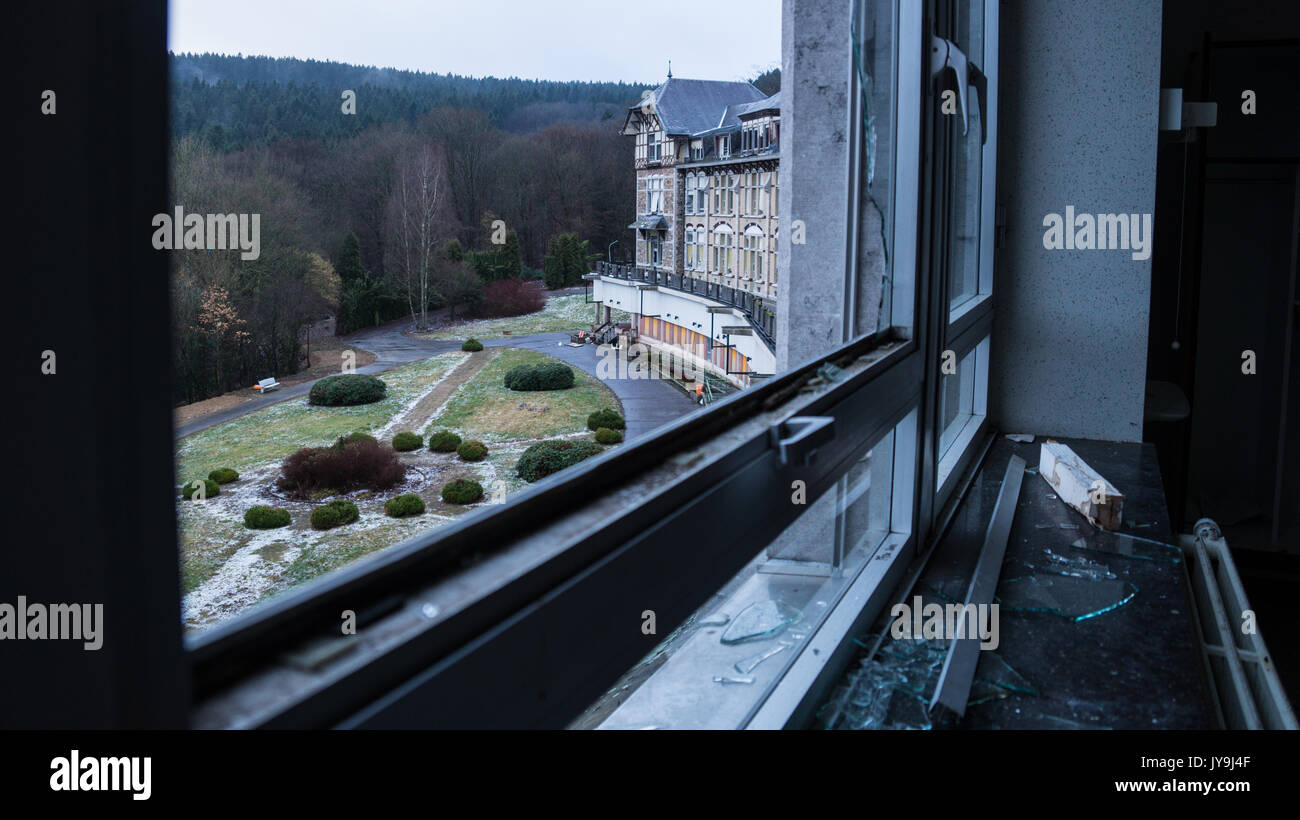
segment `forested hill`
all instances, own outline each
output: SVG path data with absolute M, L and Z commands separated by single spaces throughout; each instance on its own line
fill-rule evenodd
M 351 137 L 373 125 L 398 122 L 412 124 L 432 108 L 447 106 L 482 110 L 494 126 L 512 133 L 530 133 L 557 124 L 588 124 L 608 122 L 611 129 L 619 127 L 624 110 L 638 100 L 643 90 L 658 83 L 566 82 L 434 74 L 293 58 L 171 53 L 169 58 L 172 81 L 173 133 L 178 137 L 190 134 L 201 136 L 217 150 L 227 152 L 288 138 L 323 140 Z M 341 116 L 342 90 L 352 89 L 357 93 L 356 116 Z

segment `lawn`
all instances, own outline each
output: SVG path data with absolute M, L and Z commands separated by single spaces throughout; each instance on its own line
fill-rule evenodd
M 450 429 L 465 439 L 478 439 L 490 444 L 561 436 L 586 430 L 586 419 L 593 411 L 611 407 L 621 414 L 623 409 L 611 390 L 592 376 L 575 367 L 575 386 L 567 390 L 517 392 L 504 387 L 503 376 L 511 367 L 556 361 L 553 357 L 531 350 L 507 348 L 455 392 L 438 417 L 424 430 L 425 434 L 438 429 Z
M 379 429 L 465 357 L 464 353 L 451 352 L 391 370 L 379 375 L 388 385 L 387 398 L 377 403 L 350 407 L 319 407 L 308 405 L 306 396 L 292 399 L 189 435 L 177 443 L 177 484 L 205 477 L 214 469 L 227 466 L 241 472 L 246 467 L 283 458 L 303 447 L 327 445 L 339 436 L 353 432 Z
M 583 293 L 549 297 L 544 309 L 536 313 L 513 317 L 472 321 L 456 325 L 449 328 L 419 335 L 419 338 L 435 340 L 459 340 L 471 337 L 480 339 L 512 335 L 518 335 L 587 329 L 596 319 L 598 305 L 586 302 Z M 611 314 L 615 322 L 629 321 L 629 314 L 614 309 Z

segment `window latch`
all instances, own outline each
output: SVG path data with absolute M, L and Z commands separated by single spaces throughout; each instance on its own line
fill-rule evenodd
M 804 417 L 792 417 L 771 426 L 769 430 L 769 439 L 773 448 L 777 450 L 779 462 L 782 467 L 794 465 L 805 467 L 813 462 L 820 447 L 833 440 L 835 436 L 834 424 L 835 418 L 827 416 L 808 416 Z
M 935 80 L 946 70 L 951 69 L 956 76 L 958 98 L 963 125 L 963 137 L 968 133 L 969 118 L 966 88 L 974 86 L 977 94 L 980 117 L 982 146 L 987 142 L 987 79 L 978 66 L 971 62 L 958 46 L 951 41 L 931 35 L 930 71 L 931 81 Z

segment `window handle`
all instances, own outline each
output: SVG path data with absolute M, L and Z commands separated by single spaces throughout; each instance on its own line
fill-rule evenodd
M 951 69 L 957 77 L 958 95 L 963 125 L 963 137 L 968 133 L 968 108 L 966 90 L 968 86 L 974 86 L 977 94 L 980 116 L 982 146 L 987 142 L 987 79 L 978 66 L 970 62 L 958 46 L 949 40 L 932 35 L 931 39 L 930 80 L 935 81 L 945 70 Z
M 807 417 L 792 417 L 771 426 L 769 432 L 769 440 L 778 453 L 779 462 L 782 467 L 790 466 L 793 462 L 798 466 L 809 466 L 815 458 L 818 449 L 835 438 L 834 417 L 824 416 L 809 416 Z

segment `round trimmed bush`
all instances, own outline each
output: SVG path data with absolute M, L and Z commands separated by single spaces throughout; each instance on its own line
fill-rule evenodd
M 345 499 L 336 499 L 313 509 L 311 516 L 311 524 L 314 529 L 325 530 L 354 522 L 359 519 L 359 511 L 354 503 Z
M 394 450 L 401 452 L 407 452 L 419 449 L 423 446 L 423 440 L 421 436 L 412 432 L 404 432 L 397 433 L 392 440 L 392 446 Z
M 462 439 L 452 431 L 442 430 L 429 435 L 429 450 L 436 452 L 454 452 L 460 446 Z
M 330 445 L 330 449 L 338 451 L 351 444 L 357 444 L 378 445 L 378 440 L 369 434 L 361 432 L 355 432 L 345 436 L 339 437 L 335 443 Z
M 228 468 L 220 468 L 209 473 L 208 479 L 219 484 L 227 484 L 237 480 L 240 476 L 235 470 Z
M 399 518 L 419 515 L 425 512 L 426 506 L 421 497 L 415 494 L 403 494 L 388 500 L 385 504 L 385 513 L 391 517 Z
M 485 444 L 480 441 L 474 440 L 470 440 L 462 443 L 456 449 L 457 454 L 463 461 L 472 462 L 482 461 L 488 455 L 488 449 Z
M 602 427 L 595 431 L 594 437 L 596 442 L 603 445 L 608 445 L 620 443 L 624 440 L 623 432 Z
M 186 483 L 181 490 L 181 497 L 187 500 L 195 500 L 199 494 L 198 480 Z M 217 482 L 210 479 L 203 480 L 205 498 L 212 498 L 220 494 L 220 488 Z
M 462 345 L 462 351 L 469 352 L 476 352 L 481 351 L 485 348 L 482 343 L 476 339 L 472 338 L 468 338 Z
M 244 515 L 244 522 L 246 527 L 252 529 L 272 529 L 287 526 L 291 523 L 290 513 L 285 509 L 259 505 L 249 508 Z
M 605 450 L 593 441 L 560 439 L 539 442 L 528 447 L 521 456 L 516 467 L 517 475 L 527 481 L 534 482 L 592 456 L 601 454 Z
M 559 361 L 535 365 L 519 365 L 506 372 L 504 379 L 504 386 L 511 390 L 522 391 L 546 391 L 567 389 L 573 387 L 575 380 L 574 371 L 568 366 Z
M 440 493 L 444 502 L 464 505 L 476 502 L 484 496 L 484 489 L 477 481 L 461 479 L 453 481 L 445 485 Z
M 354 373 L 328 376 L 317 381 L 312 387 L 309 394 L 309 403 L 313 405 L 328 406 L 349 406 L 373 403 L 384 399 L 386 395 L 386 383 L 374 376 Z
M 624 430 L 626 425 L 624 418 L 612 409 L 602 409 L 590 414 L 587 420 L 588 429 L 595 431 L 601 428 L 606 428 L 612 430 Z

